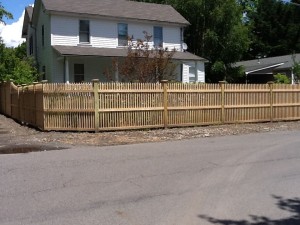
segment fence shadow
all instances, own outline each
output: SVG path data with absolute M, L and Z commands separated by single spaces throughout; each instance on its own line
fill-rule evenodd
M 261 216 L 250 215 L 250 219 L 248 220 L 224 220 L 211 217 L 210 217 L 206 215 L 199 215 L 198 217 L 204 220 L 206 220 L 212 224 L 229 225 L 299 225 L 300 223 L 300 198 L 296 198 L 286 199 L 282 197 L 278 196 L 273 196 L 277 201 L 276 205 L 280 209 L 291 213 L 293 214 L 289 217 L 280 219 L 272 219 L 267 217 Z

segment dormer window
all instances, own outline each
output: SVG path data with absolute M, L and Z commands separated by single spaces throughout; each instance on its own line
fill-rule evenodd
M 79 42 L 82 43 L 89 43 L 90 41 L 90 27 L 89 20 L 80 20 L 79 23 Z
M 154 26 L 153 36 L 155 37 L 153 37 L 154 43 L 154 47 L 163 47 L 163 28 L 158 26 Z
M 118 26 L 118 46 L 127 46 L 128 44 L 128 24 L 123 23 L 119 23 Z

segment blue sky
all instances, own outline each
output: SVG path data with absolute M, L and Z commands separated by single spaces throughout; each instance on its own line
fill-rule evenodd
M 26 6 L 34 4 L 34 0 L 0 0 L 0 1 L 2 5 L 5 9 L 13 14 L 14 18 L 15 19 L 9 20 L 3 18 L 6 24 L 6 25 L 0 23 L 0 36 L 5 44 L 10 47 L 15 47 L 25 41 L 21 36 L 23 23 L 24 11 Z
M 23 11 L 25 8 L 27 6 L 34 3 L 34 0 L 0 0 L 5 9 L 13 14 L 14 18 L 13 20 L 7 20 L 5 17 L 4 20 L 8 25 L 14 23 L 12 22 L 16 22 L 19 19 L 23 12 Z

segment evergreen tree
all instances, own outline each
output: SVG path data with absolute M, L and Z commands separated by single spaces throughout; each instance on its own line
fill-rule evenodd
M 248 52 L 245 54 L 244 59 L 253 59 L 259 57 L 270 57 L 291 54 L 295 52 L 300 52 L 300 5 L 298 6 L 280 1 L 276 0 L 259 0 L 256 9 L 248 13 L 249 21 L 248 25 L 250 32 L 251 44 Z

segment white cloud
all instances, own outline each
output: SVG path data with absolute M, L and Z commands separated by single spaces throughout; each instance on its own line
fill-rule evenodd
M 18 20 L 18 21 L 13 23 L 9 25 L 0 24 L 0 35 L 2 38 L 6 46 L 11 47 L 16 47 L 20 44 L 26 40 L 23 38 L 21 38 L 22 32 L 23 20 L 25 12 L 25 10 L 24 10 L 21 16 Z

